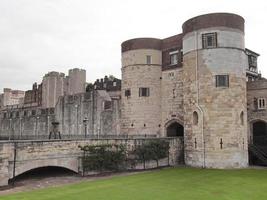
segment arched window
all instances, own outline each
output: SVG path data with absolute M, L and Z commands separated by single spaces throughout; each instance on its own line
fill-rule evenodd
M 195 110 L 193 113 L 193 125 L 198 125 L 198 114 Z
M 241 125 L 244 125 L 244 112 L 242 111 L 240 115 L 240 121 Z
M 258 105 L 257 106 L 259 110 L 267 109 L 266 108 L 266 102 L 265 98 L 258 98 Z

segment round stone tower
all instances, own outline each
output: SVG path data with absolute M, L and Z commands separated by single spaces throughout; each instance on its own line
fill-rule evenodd
M 121 123 L 121 130 L 122 134 L 136 135 L 140 134 L 145 135 L 159 135 L 161 119 L 160 108 L 160 104 L 161 100 L 160 96 L 161 88 L 161 67 L 162 63 L 161 40 L 152 38 L 139 38 L 126 41 L 122 43 L 122 88 Z
M 200 16 L 190 19 L 183 24 L 183 78 L 184 110 L 185 114 L 184 118 L 185 138 L 185 161 L 187 165 L 212 168 L 240 168 L 248 166 L 247 133 L 246 77 L 245 71 L 248 64 L 244 44 L 244 19 L 238 15 L 225 13 L 215 13 Z

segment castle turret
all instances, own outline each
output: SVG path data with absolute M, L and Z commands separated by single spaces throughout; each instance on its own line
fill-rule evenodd
M 247 143 L 247 120 L 246 97 L 246 68 L 248 67 L 244 44 L 244 19 L 238 15 L 223 13 L 216 13 L 199 16 L 186 21 L 183 25 L 183 68 L 184 118 L 185 140 L 185 161 L 187 165 L 202 167 L 221 168 L 239 168 L 248 166 Z
M 42 107 L 47 108 L 51 107 L 55 107 L 56 104 L 60 95 L 61 97 L 64 93 L 64 81 L 65 75 L 66 74 L 53 71 L 48 73 L 43 77 L 42 84 Z
M 138 134 L 159 135 L 161 119 L 160 96 L 162 63 L 161 40 L 150 38 L 140 38 L 126 41 L 122 43 L 122 92 L 121 129 L 123 134 Z
M 82 69 L 74 68 L 75 69 L 70 69 L 69 72 L 68 76 L 66 78 L 66 86 L 67 94 L 69 94 L 71 95 L 85 92 L 86 78 L 86 70 Z

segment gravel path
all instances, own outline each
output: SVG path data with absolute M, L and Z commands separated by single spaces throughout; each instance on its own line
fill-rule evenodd
M 122 176 L 130 174 L 141 173 L 139 172 L 128 172 L 112 174 L 108 174 L 101 176 L 91 176 L 83 177 L 74 173 L 67 171 L 57 170 L 53 171 L 49 170 L 39 171 L 32 173 L 28 173 L 18 177 L 15 181 L 14 186 L 9 186 L 5 188 L 0 188 L 0 196 L 14 193 L 21 192 L 29 191 L 43 188 L 59 186 L 69 184 L 77 183 L 83 181 L 90 181 L 102 179 L 106 179 L 115 176 Z

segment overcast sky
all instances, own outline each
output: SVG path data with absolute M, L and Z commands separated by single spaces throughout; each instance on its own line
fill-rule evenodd
M 96 79 L 111 74 L 121 78 L 121 65 L 120 44 L 125 40 L 137 37 L 148 37 L 165 38 L 182 32 L 182 23 L 192 17 L 202 14 L 214 12 L 230 12 L 238 14 L 244 17 L 246 21 L 246 47 L 251 49 L 261 54 L 259 61 L 259 68 L 263 75 L 267 78 L 267 1 L 263 0 L 246 1 L 241 0 L 172 0 L 60 0 L 0 0 L 0 91 L 5 87 L 25 90 L 30 89 L 33 82 L 41 82 L 43 75 L 49 71 L 58 71 L 66 73 L 68 69 L 77 67 L 87 69 L 87 82 L 92 82 Z

